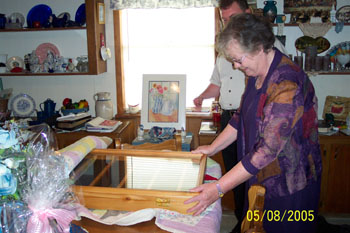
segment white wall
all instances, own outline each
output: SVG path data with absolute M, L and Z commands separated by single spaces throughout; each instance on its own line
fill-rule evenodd
M 114 108 L 114 113 L 116 113 L 116 95 L 115 66 L 114 55 L 111 60 L 110 58 L 107 63 L 107 72 L 99 75 L 93 75 L 54 76 L 0 76 L 3 81 L 4 88 L 14 88 L 14 96 L 20 93 L 26 93 L 33 97 L 39 110 L 39 104 L 49 98 L 57 102 L 56 111 L 62 106 L 62 102 L 64 98 L 68 97 L 75 101 L 82 99 L 86 99 L 90 105 L 90 114 L 95 115 L 94 102 L 93 95 L 98 92 L 105 91 L 111 92 Z M 23 58 L 24 54 L 29 53 L 42 43 L 52 43 L 57 46 L 62 56 L 67 57 L 77 57 L 81 55 L 87 55 L 86 30 L 70 30 L 68 31 L 25 32 L 7 33 L 0 33 L 0 54 L 8 54 L 8 58 L 14 56 L 19 56 Z M 19 12 L 26 17 L 30 9 L 37 4 L 45 4 L 51 7 L 54 14 L 58 15 L 63 12 L 67 12 L 71 14 L 71 19 L 75 20 L 75 14 L 78 8 L 84 1 L 80 0 L 73 1 L 69 0 L 62 0 L 58 1 L 48 0 L 32 0 L 28 1 L 18 0 L 0 0 L 1 9 L 0 13 L 4 13 L 8 16 L 14 12 Z M 112 11 L 106 10 L 106 45 L 114 52 L 113 31 L 113 16 Z M 106 9 L 109 8 L 109 1 L 105 0 Z
M 98 92 L 103 91 L 111 92 L 114 106 L 114 113 L 116 113 L 116 92 L 114 51 L 113 32 L 113 14 L 109 7 L 109 0 L 105 0 L 106 10 L 106 40 L 107 46 L 112 50 L 112 59 L 108 60 L 107 67 L 107 73 L 95 76 L 10 76 L 12 77 L 1 76 L 5 88 L 13 87 L 15 96 L 19 93 L 26 93 L 30 95 L 35 99 L 37 106 L 48 98 L 52 99 L 57 103 L 56 110 L 61 106 L 62 100 L 66 97 L 72 98 L 74 102 L 83 99 L 87 99 L 90 104 L 90 114 L 95 115 L 93 95 Z M 85 30 L 77 30 L 75 31 L 41 32 L 36 32 L 0 33 L 0 54 L 7 53 L 9 57 L 14 56 L 24 56 L 24 54 L 29 53 L 42 43 L 49 42 L 55 44 L 59 49 L 61 54 L 65 57 L 74 57 L 87 54 L 86 34 Z M 84 0 L 75 0 L 77 1 L 65 0 L 56 1 L 50 0 L 30 0 L 26 1 L 20 0 L 0 0 L 1 7 L 0 12 L 9 15 L 14 12 L 20 12 L 26 17 L 29 10 L 34 6 L 38 4 L 48 4 L 52 9 L 54 14 L 58 15 L 63 12 L 69 12 L 74 20 L 76 10 Z M 327 95 L 334 95 L 350 97 L 350 93 L 348 89 L 350 85 L 350 75 L 319 75 L 319 76 L 310 77 L 314 84 L 319 101 L 319 110 L 318 115 L 321 120 L 322 117 L 323 107 L 325 99 Z M 290 54 L 296 55 L 296 50 L 294 46 L 295 40 L 303 35 L 301 31 L 298 27 L 285 27 L 284 32 L 287 38 L 286 43 L 286 48 Z M 324 36 L 331 42 L 331 47 L 341 42 L 350 40 L 350 27 L 344 27 L 342 32 L 338 34 L 334 31 L 334 27 Z M 278 15 L 283 13 L 283 0 L 277 0 Z M 347 0 L 338 0 L 337 7 L 345 6 Z M 257 0 L 259 9 L 263 7 L 263 0 Z
M 349 89 L 350 85 L 350 75 L 318 75 L 316 76 L 312 76 L 310 77 L 314 85 L 319 102 L 318 117 L 320 119 L 322 119 L 323 109 L 325 101 L 326 96 L 330 95 L 333 96 L 339 96 L 350 97 L 350 93 Z M 335 27 L 333 26 L 327 33 L 324 37 L 329 40 L 330 44 L 330 48 L 336 45 L 341 42 L 350 41 L 350 26 L 345 26 L 339 34 L 335 32 Z M 290 54 L 296 55 L 296 49 L 294 45 L 296 39 L 304 35 L 298 26 L 296 27 L 285 27 L 283 35 L 286 35 L 286 48 Z M 278 14 L 283 14 L 283 0 L 276 0 L 277 4 L 276 5 Z M 349 5 L 349 0 L 337 0 L 337 9 L 345 5 Z M 261 8 L 265 7 L 262 0 L 257 0 L 257 7 Z M 327 51 L 326 52 L 319 55 L 325 55 Z

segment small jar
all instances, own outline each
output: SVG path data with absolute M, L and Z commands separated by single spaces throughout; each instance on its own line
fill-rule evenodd
M 212 114 L 214 112 L 220 113 L 221 108 L 219 102 L 217 101 L 213 101 L 211 106 L 211 110 Z
M 181 129 L 181 135 L 182 143 L 185 143 L 186 136 L 187 134 L 183 127 Z

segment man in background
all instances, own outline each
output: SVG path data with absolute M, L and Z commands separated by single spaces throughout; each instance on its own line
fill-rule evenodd
M 216 63 L 208 87 L 197 97 L 193 101 L 196 107 L 201 107 L 202 103 L 204 99 L 219 97 L 219 103 L 222 109 L 221 122 L 221 131 L 225 128 L 234 113 L 239 106 L 242 94 L 244 90 L 245 77 L 242 71 L 233 68 L 233 64 L 226 60 L 226 58 L 222 56 L 217 56 Z M 249 6 L 246 0 L 219 0 L 219 6 L 223 23 L 225 26 L 232 15 L 243 13 L 251 13 Z M 232 231 L 233 233 L 240 232 L 240 227 L 243 217 L 243 212 L 245 188 L 244 183 L 233 189 L 235 204 L 235 213 L 238 223 Z M 222 154 L 226 171 L 230 171 L 237 162 L 237 143 L 235 142 L 222 150 Z M 282 52 L 287 54 L 286 50 L 276 37 L 275 46 Z

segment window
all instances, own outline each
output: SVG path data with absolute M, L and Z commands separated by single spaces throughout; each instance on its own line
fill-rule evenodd
M 131 9 L 119 11 L 120 28 L 121 34 L 120 51 L 122 51 L 120 66 L 122 78 L 117 79 L 117 86 L 124 86 L 119 83 L 124 82 L 125 101 L 122 105 L 133 104 L 142 104 L 142 74 L 187 74 L 186 87 L 186 107 L 193 106 L 193 99 L 201 93 L 208 86 L 214 65 L 215 61 L 215 52 L 214 48 L 215 36 L 215 10 L 212 6 L 206 8 L 176 9 Z M 211 100 L 207 100 L 204 104 L 209 107 Z M 118 100 L 118 105 L 123 103 Z M 118 106 L 118 114 L 121 108 Z M 118 74 L 118 64 L 117 66 L 117 76 Z

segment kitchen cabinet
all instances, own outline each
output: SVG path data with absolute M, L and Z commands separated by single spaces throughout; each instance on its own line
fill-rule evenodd
M 340 133 L 339 134 L 330 136 L 321 135 L 320 140 L 322 159 L 322 163 L 323 167 L 321 185 L 321 193 L 319 211 L 322 213 L 350 213 L 350 171 L 349 167 L 350 163 L 350 137 Z
M 0 33 L 16 33 L 16 36 L 19 37 L 26 38 L 25 33 L 30 32 L 44 32 L 44 34 L 57 31 L 68 32 L 66 31 L 82 30 L 86 30 L 86 38 L 89 68 L 88 72 L 75 72 L 53 73 L 32 73 L 28 72 L 18 73 L 1 73 L 1 76 L 43 76 L 66 75 L 96 75 L 107 71 L 107 63 L 102 59 L 100 55 L 101 41 L 101 37 L 105 38 L 105 24 L 98 24 L 98 3 L 104 3 L 104 0 L 85 0 L 86 18 L 86 27 L 78 27 L 56 28 L 32 28 L 10 29 L 0 29 Z M 22 57 L 23 58 L 25 54 L 23 54 Z M 78 57 L 81 54 L 77 54 Z

